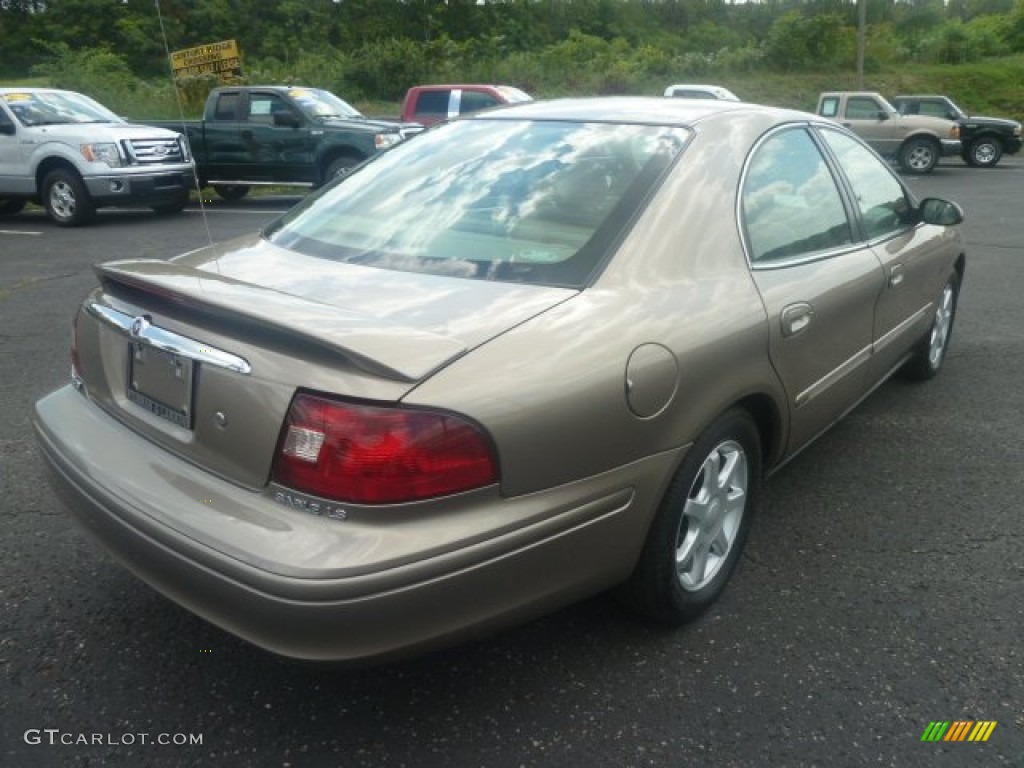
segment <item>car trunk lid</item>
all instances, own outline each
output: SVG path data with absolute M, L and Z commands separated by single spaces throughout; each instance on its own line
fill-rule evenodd
M 131 428 L 182 457 L 225 478 L 254 489 L 265 486 L 289 404 L 299 388 L 380 403 L 396 403 L 418 383 L 478 345 L 575 294 L 568 290 L 406 274 L 297 256 L 252 237 L 228 246 L 214 246 L 172 262 L 137 260 L 112 262 L 96 267 L 102 285 L 87 300 L 76 321 L 74 354 L 81 383 L 94 401 Z

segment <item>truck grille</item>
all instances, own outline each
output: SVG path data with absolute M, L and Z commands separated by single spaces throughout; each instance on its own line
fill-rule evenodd
M 136 139 L 124 141 L 125 149 L 133 165 L 146 164 L 182 163 L 186 161 L 181 139 L 176 138 L 163 138 L 159 139 Z

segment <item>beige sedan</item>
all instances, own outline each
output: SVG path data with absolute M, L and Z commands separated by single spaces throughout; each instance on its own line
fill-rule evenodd
M 74 325 L 72 382 L 36 404 L 37 437 L 70 512 L 129 569 L 164 594 L 221 627 L 274 652 L 300 658 L 367 661 L 428 649 L 515 622 L 613 587 L 643 615 L 672 626 L 693 618 L 714 603 L 737 566 L 766 472 L 786 461 L 898 369 L 928 379 L 944 362 L 965 265 L 960 208 L 938 198 L 919 201 L 870 149 L 838 125 L 812 115 L 737 102 L 618 98 L 530 103 L 456 120 L 403 143 L 310 197 L 260 233 L 164 262 L 126 257 L 98 267 L 99 285 L 79 309 Z

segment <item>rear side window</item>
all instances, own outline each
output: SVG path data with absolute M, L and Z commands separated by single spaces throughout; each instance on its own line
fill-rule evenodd
M 742 192 L 742 215 L 752 264 L 764 264 L 811 255 L 853 243 L 852 232 L 839 189 L 821 152 L 804 127 L 782 130 L 770 136 L 756 148 L 748 166 Z
M 232 121 L 237 119 L 238 110 L 241 94 L 237 92 L 221 93 L 217 99 L 214 116 L 216 120 Z
M 450 91 L 445 90 L 443 91 L 428 91 L 419 93 L 416 103 L 415 112 L 415 116 L 424 116 L 442 118 L 447 118 L 448 114 L 448 107 L 450 96 Z
M 822 100 L 819 112 L 823 117 L 834 118 L 838 115 L 838 106 L 839 100 L 835 97 L 827 97 Z

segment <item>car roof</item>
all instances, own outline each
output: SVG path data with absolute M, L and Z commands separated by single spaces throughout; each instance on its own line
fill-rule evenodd
M 781 121 L 801 119 L 822 122 L 821 118 L 810 113 L 756 104 L 723 100 L 694 100 L 620 96 L 610 97 L 572 98 L 529 102 L 507 106 L 497 110 L 471 115 L 464 119 L 520 119 L 583 122 L 633 123 L 658 125 L 691 126 L 711 116 L 729 112 L 772 116 Z

